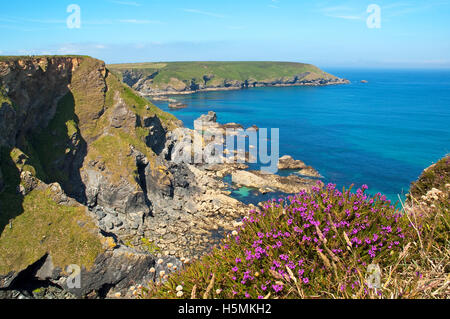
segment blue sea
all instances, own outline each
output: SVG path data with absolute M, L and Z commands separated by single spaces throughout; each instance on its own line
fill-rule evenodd
M 351 81 L 348 85 L 317 87 L 256 88 L 234 91 L 203 92 L 174 98 L 188 105 L 187 109 L 169 110 L 167 102 L 155 102 L 157 106 L 171 113 L 184 122 L 186 127 L 193 128 L 193 120 L 211 110 L 217 112 L 219 123 L 236 122 L 248 127 L 254 124 L 261 128 L 280 128 L 280 156 L 288 154 L 316 168 L 324 177 L 324 181 L 335 183 L 338 187 L 367 184 L 371 193 L 381 192 L 394 202 L 408 191 L 411 182 L 417 179 L 424 169 L 450 152 L 450 70 L 441 71 L 419 70 L 351 70 L 327 69 L 328 72 Z M 235 192 L 236 197 L 247 202 L 256 202 L 262 198 L 251 198 L 255 193 L 247 189 L 241 189 Z M 365 79 L 369 83 L 360 83 Z

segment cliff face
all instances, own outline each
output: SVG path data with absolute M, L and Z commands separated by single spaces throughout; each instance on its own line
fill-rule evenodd
M 108 66 L 115 72 L 120 75 L 125 83 L 143 95 L 185 94 L 194 93 L 199 91 L 232 90 L 256 87 L 289 86 L 318 86 L 350 83 L 346 80 L 336 77 L 321 70 L 314 66 L 305 64 L 295 63 L 267 62 L 177 62 L 175 63 L 157 63 L 123 64 Z
M 178 123 L 175 118 L 163 112 L 136 96 L 109 73 L 103 62 L 87 57 L 38 57 L 34 58 L 15 58 L 0 60 L 0 146 L 1 150 L 0 187 L 0 288 L 14 287 L 25 270 L 35 276 L 42 271 L 40 262 L 47 254 L 52 260 L 50 273 L 44 278 L 58 281 L 63 277 L 61 272 L 69 264 L 81 265 L 85 277 L 91 278 L 91 282 L 81 290 L 83 294 L 106 285 L 114 285 L 121 276 L 122 285 L 132 279 L 129 275 L 135 274 L 154 262 L 154 257 L 147 255 L 140 264 L 134 260 L 133 251 L 121 255 L 108 253 L 113 247 L 119 247 L 120 241 L 108 236 L 115 226 L 121 226 L 121 235 L 137 236 L 139 232 L 143 233 L 144 217 L 150 213 L 153 207 L 145 186 L 138 177 L 138 171 L 152 164 L 157 156 L 153 150 L 163 147 L 165 141 L 159 139 Z M 97 269 L 103 264 L 114 264 L 120 256 L 122 265 L 130 265 L 117 276 L 100 276 Z M 164 178 L 156 173 L 154 193 L 160 192 L 157 183 Z M 147 128 L 156 118 L 160 125 L 151 129 Z M 94 209 L 102 215 L 89 212 L 86 208 Z
M 172 161 L 174 145 L 183 141 L 192 131 L 183 128 L 181 136 L 174 133 L 181 123 L 173 116 L 160 110 L 122 83 L 107 69 L 102 61 L 87 57 L 0 58 L 0 289 L 18 289 L 25 279 L 49 280 L 60 287 L 80 296 L 95 290 L 124 289 L 129 283 L 148 280 L 148 267 L 155 264 L 155 254 L 176 265 L 176 257 L 188 257 L 199 256 L 218 241 L 218 234 L 233 227 L 233 222 L 246 212 L 245 205 L 225 195 L 223 191 L 225 184 L 214 175 L 188 164 L 178 164 Z M 83 278 L 88 278 L 79 290 L 72 290 L 63 284 L 67 277 L 63 271 L 70 264 L 81 265 Z M 157 270 L 167 270 L 165 264 L 156 265 Z

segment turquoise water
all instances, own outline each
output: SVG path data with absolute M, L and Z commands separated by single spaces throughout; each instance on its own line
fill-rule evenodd
M 335 183 L 340 187 L 367 184 L 371 193 L 382 192 L 394 201 L 398 199 L 397 195 L 406 193 L 412 180 L 417 179 L 423 169 L 450 152 L 450 71 L 366 70 L 326 70 L 336 75 L 353 81 L 348 85 L 316 87 L 256 88 L 247 90 L 200 93 L 174 98 L 188 104 L 188 108 L 171 112 L 184 122 L 185 126 L 192 128 L 194 119 L 210 110 L 217 112 L 219 123 L 236 122 L 248 127 L 254 124 L 261 128 L 280 128 L 280 155 L 288 154 L 304 161 L 315 168 L 325 177 L 325 181 Z M 156 103 L 162 109 L 169 111 L 167 103 Z M 367 79 L 367 84 L 359 83 Z

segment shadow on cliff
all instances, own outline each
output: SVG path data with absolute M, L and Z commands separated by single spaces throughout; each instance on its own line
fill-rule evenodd
M 43 168 L 45 172 L 43 181 L 49 184 L 55 182 L 59 183 L 66 194 L 83 204 L 87 201 L 85 192 L 86 188 L 82 181 L 80 171 L 85 157 L 87 153 L 87 144 L 80 133 L 79 124 L 79 119 L 75 111 L 75 101 L 72 92 L 68 92 L 64 97 L 60 99 L 55 115 L 46 128 L 37 134 L 33 134 L 30 139 L 34 149 L 38 155 Z
M 0 236 L 12 219 L 13 219 L 23 213 L 23 202 L 24 196 L 18 192 L 18 190 L 20 183 L 20 172 L 11 158 L 10 153 L 12 149 L 2 148 L 0 151 L 0 160 L 4 181 L 4 188 L 0 194 Z

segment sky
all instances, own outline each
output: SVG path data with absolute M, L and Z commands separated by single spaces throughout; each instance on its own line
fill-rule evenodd
M 10 1 L 2 0 L 0 12 L 0 55 L 80 54 L 93 56 L 110 63 L 165 61 L 287 61 L 311 63 L 321 67 L 389 68 L 450 68 L 450 0 L 328 0 L 229 0 L 225 1 L 209 0 L 178 1 L 174 0 L 22 0 Z

